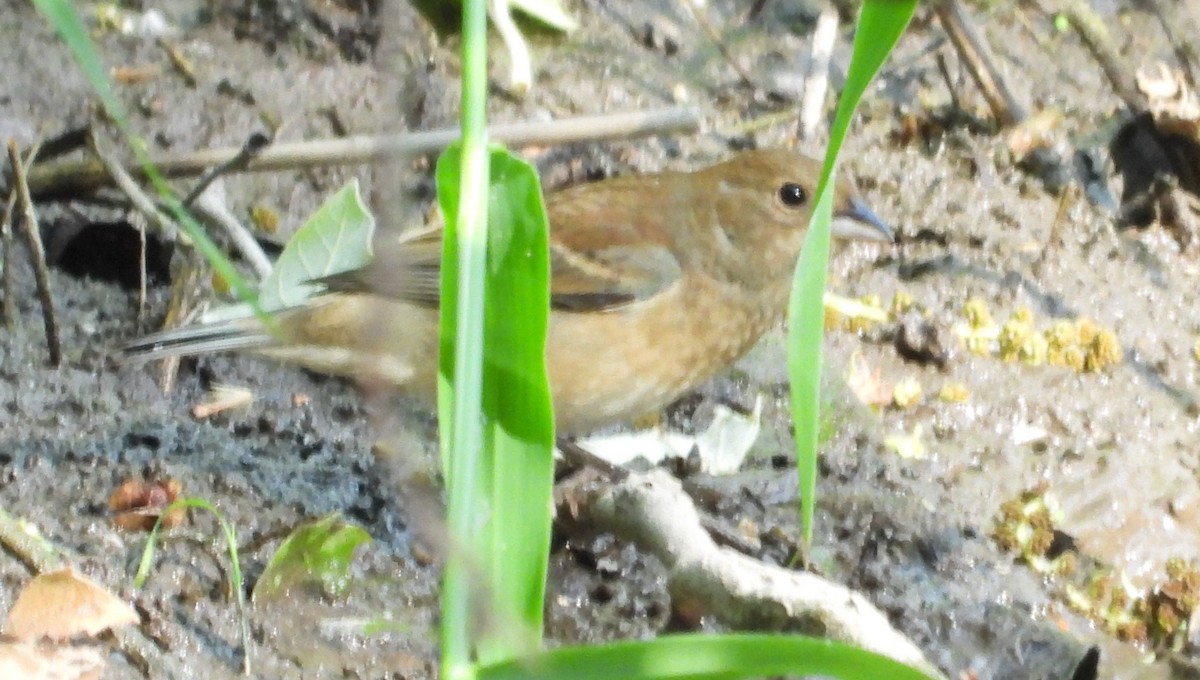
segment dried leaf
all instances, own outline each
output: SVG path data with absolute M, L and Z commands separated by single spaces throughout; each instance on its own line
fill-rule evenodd
M 4 633 L 26 641 L 48 637 L 54 640 L 66 640 L 79 635 L 93 636 L 115 626 L 140 623 L 139 617 L 131 607 L 99 585 L 69 567 L 37 576 L 21 592 L 9 613 L 4 629 Z

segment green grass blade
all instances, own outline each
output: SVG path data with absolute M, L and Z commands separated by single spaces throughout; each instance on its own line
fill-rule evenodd
M 243 661 L 243 670 L 246 675 L 250 675 L 250 637 L 246 609 L 242 575 L 238 550 L 236 530 L 223 516 L 212 503 L 202 498 L 182 498 L 174 501 L 162 510 L 150 532 L 140 560 L 138 570 L 134 579 L 134 587 L 140 589 L 148 578 L 152 566 L 156 543 L 162 528 L 162 523 L 165 518 L 178 509 L 198 508 L 212 513 L 223 533 L 230 554 L 230 589 L 238 609 L 239 624 L 244 652 Z
M 839 151 L 860 98 L 904 30 L 916 7 L 916 0 L 867 0 L 863 5 L 857 27 L 850 67 L 832 128 L 815 209 L 796 270 L 788 309 L 789 325 L 788 358 L 801 507 L 801 520 L 805 545 L 811 544 L 815 503 L 820 386 L 821 352 L 824 319 L 822 300 L 826 283 L 832 206 L 833 176 Z
M 478 607 L 471 606 L 474 592 L 471 566 L 479 555 L 489 555 L 483 519 L 492 511 L 489 506 L 491 454 L 485 450 L 482 409 L 484 278 L 486 263 L 486 208 L 479 209 L 480 198 L 486 203 L 488 175 L 487 157 L 474 151 L 467 155 L 465 143 L 449 148 L 439 161 L 437 171 L 439 198 L 446 221 L 443 252 L 439 365 L 439 427 L 448 500 L 448 527 L 451 547 L 443 577 L 442 611 L 443 678 L 468 678 L 473 648 L 473 623 Z M 461 191 L 449 189 L 457 184 Z
M 679 678 L 733 678 L 750 676 L 811 675 L 849 679 L 927 680 L 928 676 L 898 662 L 858 648 L 825 640 L 795 636 L 756 634 L 666 636 L 648 641 L 629 641 L 584 647 L 578 646 L 555 649 L 535 657 L 484 666 L 478 672 L 480 680 L 528 680 L 536 678 L 570 678 L 574 680 L 653 680 Z
M 544 360 L 549 292 L 546 217 L 534 168 L 498 148 L 485 150 L 486 50 L 486 15 L 484 1 L 470 0 L 463 7 L 463 142 L 444 153 L 437 167 L 438 197 L 447 223 L 443 252 L 439 395 L 440 432 L 449 496 L 449 525 L 452 547 L 444 576 L 442 637 L 444 678 L 463 678 L 475 672 L 471 660 L 495 661 L 530 652 L 540 644 L 553 472 L 553 421 Z M 473 570 L 482 570 L 482 590 L 471 576 Z

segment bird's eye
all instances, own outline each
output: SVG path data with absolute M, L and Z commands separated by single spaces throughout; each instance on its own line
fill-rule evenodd
M 791 182 L 783 184 L 779 190 L 779 197 L 783 204 L 790 207 L 797 207 L 805 204 L 808 198 L 807 193 L 801 185 Z

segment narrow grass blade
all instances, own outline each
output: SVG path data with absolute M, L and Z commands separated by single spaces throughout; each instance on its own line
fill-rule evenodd
M 437 176 L 439 200 L 446 222 L 443 247 L 439 365 L 439 426 L 444 475 L 448 493 L 448 525 L 451 547 L 443 577 L 442 611 L 443 677 L 455 679 L 469 677 L 474 644 L 475 616 L 480 610 L 474 599 L 477 592 L 470 565 L 491 552 L 481 545 L 486 539 L 486 519 L 492 511 L 490 503 L 492 452 L 485 450 L 482 405 L 484 334 L 484 279 L 486 271 L 487 232 L 486 209 L 488 174 L 486 150 L 482 145 L 468 154 L 465 142 L 448 149 L 438 161 Z
M 462 54 L 463 68 L 461 106 L 462 142 L 443 153 L 437 167 L 438 199 L 445 218 L 442 267 L 438 399 L 443 468 L 448 494 L 447 522 L 451 547 L 443 573 L 441 642 L 442 660 L 441 677 L 447 680 L 462 680 L 474 676 L 473 654 L 479 607 L 470 568 L 472 555 L 465 554 L 468 547 L 474 552 L 488 538 L 486 520 L 492 509 L 489 505 L 491 453 L 484 450 L 482 402 L 484 307 L 488 223 L 487 218 L 489 171 L 486 143 L 487 48 L 487 17 L 485 0 L 466 0 L 463 7 Z M 492 553 L 484 547 L 483 556 Z
M 222 531 L 228 547 L 230 558 L 230 590 L 234 597 L 237 608 L 243 648 L 243 671 L 247 676 L 251 673 L 249 627 L 245 604 L 245 596 L 238 549 L 236 529 L 231 525 L 211 502 L 202 498 L 182 498 L 174 501 L 163 509 L 150 532 L 134 580 L 134 588 L 141 588 L 149 576 L 156 544 L 163 520 L 178 509 L 199 508 L 212 513 Z
M 822 310 L 822 300 L 826 283 L 833 190 L 837 157 L 859 99 L 903 32 L 916 6 L 916 0 L 868 0 L 863 4 L 856 31 L 851 63 L 832 129 L 815 210 L 797 266 L 788 310 L 789 340 L 788 357 L 791 395 L 801 499 L 801 519 L 805 546 L 811 544 L 815 503 L 821 358 L 824 316 Z

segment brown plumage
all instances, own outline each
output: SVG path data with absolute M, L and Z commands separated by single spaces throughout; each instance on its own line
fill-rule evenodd
M 743 153 L 727 161 L 693 172 L 620 177 L 570 188 L 546 196 L 551 249 L 551 311 L 547 342 L 547 363 L 558 429 L 565 433 L 583 432 L 655 411 L 744 355 L 784 313 L 793 271 L 815 200 L 820 163 L 791 150 L 762 150 Z M 242 348 L 321 371 L 396 385 L 434 401 L 436 388 L 437 304 L 442 231 L 434 228 L 380 246 L 375 261 L 366 268 L 325 279 L 327 291 L 303 307 L 278 313 L 279 328 L 270 336 L 255 319 L 179 329 L 143 338 L 126 350 L 130 355 L 157 356 Z M 890 240 L 890 231 L 857 201 L 850 183 L 842 181 L 835 200 L 834 236 Z

